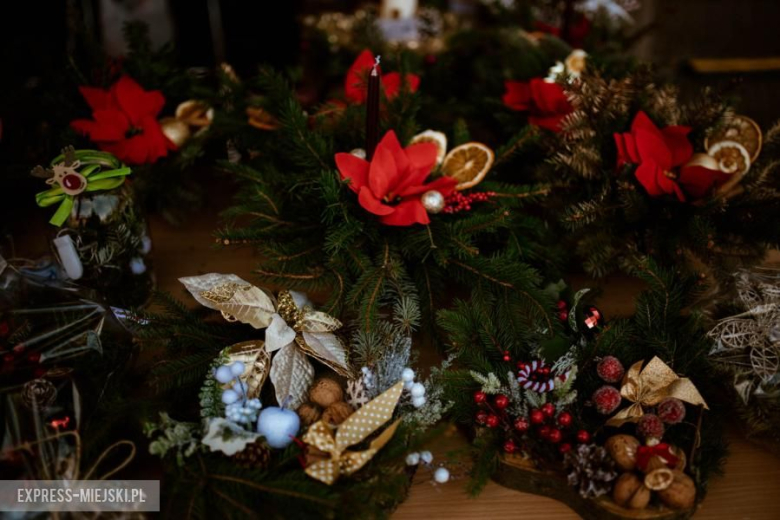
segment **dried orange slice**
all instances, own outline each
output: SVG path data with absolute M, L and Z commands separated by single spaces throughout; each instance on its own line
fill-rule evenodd
M 731 141 L 739 143 L 747 150 L 751 162 L 755 162 L 761 150 L 763 138 L 761 129 L 755 121 L 745 116 L 735 114 L 727 124 L 705 140 L 705 147 L 709 152 L 712 147 L 722 141 Z
M 459 146 L 450 151 L 445 158 L 442 166 L 442 170 L 444 174 L 457 180 L 456 190 L 464 190 L 475 186 L 484 179 L 491 167 L 494 161 L 494 152 L 484 144 L 475 142 L 470 142 Z
M 427 130 L 415 136 L 410 140 L 410 145 L 424 143 L 430 143 L 435 145 L 437 150 L 437 165 L 441 165 L 444 160 L 447 148 L 447 138 L 444 133 L 432 130 Z

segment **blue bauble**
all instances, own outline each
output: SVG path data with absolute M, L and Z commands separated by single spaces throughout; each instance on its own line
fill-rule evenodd
M 284 448 L 292 442 L 300 427 L 300 420 L 298 415 L 292 410 L 276 407 L 270 407 L 262 410 L 258 418 L 257 428 L 257 432 L 265 438 L 269 446 L 273 448 Z
M 228 383 L 235 378 L 231 371 L 229 367 L 225 365 L 218 367 L 215 373 L 215 377 L 218 382 L 224 384 Z
M 241 376 L 244 372 L 245 370 L 245 366 L 243 362 L 237 361 L 230 366 L 231 373 L 232 371 L 233 376 L 237 377 Z
M 239 398 L 238 393 L 233 390 L 229 389 L 222 392 L 222 402 L 227 405 L 235 403 Z

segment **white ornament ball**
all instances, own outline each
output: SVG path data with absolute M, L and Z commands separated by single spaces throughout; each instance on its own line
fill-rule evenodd
M 232 372 L 228 366 L 224 365 L 219 367 L 216 371 L 215 376 L 216 380 L 221 383 L 224 384 L 228 383 L 234 379 Z
M 415 383 L 412 381 L 406 381 L 403 386 L 405 391 L 411 391 L 411 390 Z
M 419 464 L 420 460 L 420 454 L 416 452 L 415 452 L 408 454 L 405 460 L 406 464 L 410 466 L 415 466 Z
M 284 448 L 292 442 L 300 427 L 300 418 L 293 410 L 276 407 L 270 407 L 262 410 L 258 418 L 257 427 L 257 432 L 265 438 L 269 446 L 273 448 Z
M 403 381 L 405 382 L 409 382 L 413 381 L 415 377 L 415 373 L 413 369 L 409 368 L 404 368 L 401 376 Z
M 429 451 L 424 451 L 420 453 L 420 455 L 421 459 L 424 463 L 429 464 L 433 461 L 433 456 L 431 452 Z
M 441 212 L 444 208 L 445 203 L 444 196 L 439 191 L 433 190 L 429 190 L 422 195 L 421 202 L 427 212 L 435 214 Z
M 237 377 L 242 375 L 245 371 L 245 367 L 244 363 L 240 361 L 235 361 L 230 367 L 230 371 L 231 371 L 233 375 Z
M 147 268 L 142 257 L 136 257 L 131 260 L 129 266 L 130 266 L 131 272 L 135 275 L 140 275 L 146 272 Z
M 232 389 L 228 389 L 223 391 L 222 396 L 222 402 L 227 405 L 235 403 L 239 398 L 239 394 Z
M 426 392 L 426 390 L 423 384 L 419 383 L 414 383 L 414 384 L 411 389 L 411 393 L 412 397 L 421 397 L 425 396 Z
M 447 469 L 442 467 L 437 469 L 434 473 L 434 480 L 438 483 L 442 484 L 448 482 L 450 477 L 450 473 Z
M 420 408 L 425 405 L 427 401 L 425 396 L 420 396 L 418 397 L 413 397 L 412 399 L 412 403 L 415 408 Z

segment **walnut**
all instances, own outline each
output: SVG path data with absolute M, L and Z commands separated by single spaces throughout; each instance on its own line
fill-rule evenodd
M 644 509 L 650 501 L 651 493 L 638 476 L 633 473 L 628 472 L 621 475 L 617 480 L 613 489 L 613 500 L 618 505 L 632 509 Z
M 343 400 L 343 391 L 340 383 L 333 379 L 327 378 L 321 378 L 315 382 L 310 390 L 310 400 L 324 408 Z
M 636 458 L 637 450 L 640 445 L 639 439 L 630 435 L 620 434 L 611 437 L 607 440 L 605 446 L 609 454 L 621 470 L 626 471 L 630 471 L 634 469 L 636 465 Z
M 336 402 L 326 408 L 322 415 L 321 420 L 327 424 L 335 425 L 339 425 L 347 419 L 354 411 L 352 407 L 347 402 Z
M 696 497 L 696 487 L 692 478 L 680 471 L 675 470 L 673 472 L 673 480 L 669 486 L 665 489 L 658 491 L 658 496 L 665 505 L 673 509 L 687 509 L 693 507 Z
M 297 413 L 299 416 L 303 425 L 308 426 L 318 421 L 322 414 L 322 410 L 317 404 L 311 403 L 304 403 L 297 409 Z

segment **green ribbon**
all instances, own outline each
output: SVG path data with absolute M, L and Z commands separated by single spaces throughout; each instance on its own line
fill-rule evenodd
M 125 177 L 132 172 L 131 168 L 124 165 L 115 157 L 108 153 L 92 150 L 76 150 L 75 155 L 77 160 L 79 160 L 82 168 L 79 172 L 87 181 L 86 192 L 111 190 L 120 186 L 124 183 Z M 36 203 L 41 207 L 47 207 L 59 203 L 59 207 L 49 222 L 57 227 L 62 226 L 72 211 L 74 203 L 74 196 L 64 193 L 60 185 L 36 194 Z M 61 163 L 65 160 L 64 155 L 59 155 L 52 160 L 51 166 Z

